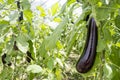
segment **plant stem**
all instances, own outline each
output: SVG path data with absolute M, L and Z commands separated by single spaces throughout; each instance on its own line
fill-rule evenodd
M 103 50 L 102 53 L 101 58 L 102 64 L 100 70 L 100 80 L 103 80 L 103 74 L 104 76 L 103 67 L 105 63 L 105 50 Z

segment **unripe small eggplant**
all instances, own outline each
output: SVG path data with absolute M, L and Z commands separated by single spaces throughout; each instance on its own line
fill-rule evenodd
M 17 6 L 19 10 L 20 8 L 20 1 L 17 1 Z
M 3 65 L 7 64 L 9 66 L 13 65 L 11 64 L 13 63 L 9 62 L 7 63 L 5 59 L 7 56 L 5 52 L 2 56 L 2 61 Z
M 17 1 L 17 7 L 20 12 L 19 15 L 18 21 L 21 22 L 23 19 L 23 11 L 20 11 L 21 8 L 22 10 L 22 6 L 19 4 L 21 4 L 20 1 Z
M 19 50 L 16 44 L 16 41 L 14 41 L 14 47 L 13 45 L 14 50 L 17 50 L 15 51 Z
M 32 54 L 28 51 L 25 53 L 27 54 L 26 61 L 30 63 L 31 61 L 31 59 L 34 60 L 32 57 Z
M 6 59 L 6 53 L 2 55 L 2 63 L 5 64 L 6 64 L 5 57 Z
M 85 46 L 83 52 L 76 65 L 76 68 L 79 73 L 85 73 L 89 71 L 93 65 L 95 60 L 97 46 L 98 36 L 97 26 L 95 21 L 94 18 L 90 18 L 90 20 L 88 26 L 87 36 Z
M 20 15 L 18 20 L 20 23 L 23 19 L 23 12 L 21 10 Z

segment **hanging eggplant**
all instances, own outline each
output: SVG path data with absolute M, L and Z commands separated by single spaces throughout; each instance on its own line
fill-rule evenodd
M 95 60 L 97 46 L 98 36 L 97 26 L 95 21 L 94 18 L 90 18 L 90 20 L 88 26 L 87 37 L 84 49 L 82 55 L 79 59 L 76 65 L 76 68 L 79 73 L 85 73 L 89 71 L 93 65 Z
M 6 59 L 6 53 L 2 55 L 2 63 L 5 64 L 6 64 L 5 57 Z
M 13 45 L 14 50 L 17 50 L 15 51 L 19 50 L 16 44 L 18 43 L 15 41 L 14 42 L 14 47 Z
M 20 4 L 21 4 L 20 1 L 17 1 L 17 7 L 19 12 L 20 10 L 19 15 L 18 21 L 21 22 L 23 19 L 23 11 L 21 11 L 22 7 Z
M 3 65 L 8 64 L 6 65 L 11 66 L 13 64 L 10 62 L 6 63 L 8 62 L 4 59 L 8 56 L 7 55 L 5 52 L 2 56 L 2 61 Z
M 27 54 L 26 61 L 30 63 L 32 58 L 33 61 L 34 60 L 31 53 L 28 51 L 25 53 Z

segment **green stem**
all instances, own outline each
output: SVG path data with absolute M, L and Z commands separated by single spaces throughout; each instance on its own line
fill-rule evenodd
M 102 53 L 101 58 L 102 64 L 100 70 L 100 80 L 103 80 L 103 74 L 104 76 L 103 67 L 105 63 L 105 50 L 103 50 Z

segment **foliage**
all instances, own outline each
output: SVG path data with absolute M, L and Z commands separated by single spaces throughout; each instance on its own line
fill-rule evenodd
M 20 6 L 23 6 L 19 9 L 18 9 L 16 0 L 0 0 L 0 53 L 1 57 L 5 52 L 7 56 L 6 56 L 5 60 L 7 63 L 4 65 L 0 59 L 0 80 L 15 80 L 26 79 L 31 80 L 35 79 L 42 80 L 69 80 L 67 79 L 76 80 L 119 80 L 120 76 L 120 61 L 119 63 L 120 55 L 120 39 L 119 41 L 120 33 L 120 13 L 119 15 L 120 1 L 118 0 L 69 0 L 61 7 L 59 3 L 55 3 L 50 9 L 46 10 L 41 6 L 36 7 L 37 11 L 31 11 L 31 5 L 29 0 L 20 0 Z M 94 17 L 97 23 L 99 36 L 97 50 L 97 54 L 94 66 L 88 73 L 84 74 L 80 74 L 76 71 L 75 66 L 78 59 L 81 54 L 82 50 L 83 50 L 85 41 L 87 28 L 86 27 L 87 22 L 85 21 L 85 17 L 89 14 Z M 80 9 L 78 8 L 82 7 L 82 14 L 75 13 L 75 10 Z M 19 21 L 20 13 L 23 12 L 23 20 Z M 30 54 L 26 54 L 29 50 Z M 11 66 L 7 64 L 11 62 Z M 51 23 L 54 24 L 56 25 L 51 25 Z M 27 61 L 29 57 L 29 61 Z

